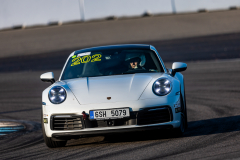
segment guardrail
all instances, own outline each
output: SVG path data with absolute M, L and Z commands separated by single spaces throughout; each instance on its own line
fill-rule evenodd
M 22 28 L 34 26 L 40 26 L 60 24 L 64 22 L 78 21 L 82 20 L 79 11 L 80 11 L 80 7 L 79 0 L 1 0 L 0 3 L 0 29 L 9 28 Z
M 178 13 L 210 11 L 215 10 L 237 9 L 240 5 L 240 0 L 171 0 L 100 0 L 38 0 L 40 1 L 26 0 L 17 1 L 15 0 L 0 0 L 0 29 L 14 29 L 37 26 L 54 25 L 60 25 L 63 23 L 67 23 L 77 21 L 88 21 L 98 19 L 114 19 L 123 17 L 144 16 L 148 16 L 158 14 L 173 14 Z
M 234 9 L 238 9 L 238 8 L 240 5 L 240 0 L 175 0 L 174 2 L 176 6 L 176 11 L 177 13 L 190 12 L 195 12 L 208 11 L 221 10 Z

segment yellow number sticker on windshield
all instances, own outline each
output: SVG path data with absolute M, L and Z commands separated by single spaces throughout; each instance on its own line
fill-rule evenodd
M 81 58 L 82 57 L 78 57 L 76 58 L 75 58 L 71 61 L 74 62 L 70 65 L 73 66 L 80 64 Z
M 73 62 L 71 65 L 72 66 L 78 65 L 82 63 L 86 63 L 90 62 L 101 61 L 101 59 L 99 59 L 103 56 L 100 54 L 96 54 L 91 56 L 90 55 L 86 55 L 81 57 L 76 57 L 76 59 L 73 55 L 73 57 L 71 57 L 75 59 L 72 59 L 72 63 Z
M 92 58 L 91 62 L 100 61 L 102 60 L 100 58 L 103 56 L 100 54 L 96 54 L 92 56 Z
M 87 55 L 85 57 L 84 55 L 81 59 L 82 64 L 83 63 L 87 63 L 91 60 L 91 56 Z

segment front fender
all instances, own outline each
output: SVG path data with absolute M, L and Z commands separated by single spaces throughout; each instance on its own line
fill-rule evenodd
M 179 80 L 180 84 L 182 97 L 184 102 L 184 104 L 186 104 L 185 99 L 185 90 L 184 77 L 181 73 L 177 72 L 174 77 L 175 78 Z

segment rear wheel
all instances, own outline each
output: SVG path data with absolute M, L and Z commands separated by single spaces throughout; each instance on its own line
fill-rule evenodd
M 47 137 L 45 131 L 43 120 L 43 116 L 41 113 L 41 119 L 42 129 L 44 141 L 46 145 L 50 148 L 64 147 L 66 145 L 67 141 L 55 141 L 51 138 Z

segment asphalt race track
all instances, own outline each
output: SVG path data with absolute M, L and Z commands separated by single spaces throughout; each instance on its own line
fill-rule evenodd
M 59 76 L 62 67 L 67 57 L 74 48 L 68 48 L 57 51 L 44 52 L 40 54 L 27 55 L 23 56 L 4 57 L 0 59 L 0 120 L 7 120 L 11 121 L 15 120 L 25 125 L 26 129 L 21 131 L 4 136 L 0 136 L 0 159 L 106 159 L 236 159 L 240 157 L 240 103 L 239 99 L 240 91 L 240 85 L 239 81 L 240 77 L 240 32 L 228 33 L 181 38 L 169 40 L 139 40 L 139 43 L 152 44 L 157 48 L 166 64 L 170 69 L 172 61 L 180 61 L 187 62 L 188 68 L 183 74 L 185 78 L 189 127 L 183 137 L 179 138 L 173 138 L 165 131 L 156 131 L 127 134 L 118 134 L 111 136 L 88 137 L 75 140 L 68 141 L 67 146 L 62 148 L 50 149 L 44 144 L 42 136 L 40 115 L 41 111 L 41 93 L 49 84 L 40 81 L 39 77 L 43 72 L 52 71 L 55 73 L 55 78 Z M 0 35 L 0 42 L 5 40 Z M 10 34 L 16 31 L 8 31 Z

